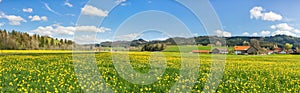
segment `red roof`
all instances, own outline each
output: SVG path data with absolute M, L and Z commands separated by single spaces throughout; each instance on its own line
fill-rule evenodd
M 283 49 L 279 48 L 274 48 L 274 50 L 278 50 L 281 51 Z
M 251 47 L 249 46 L 234 46 L 234 50 L 239 51 L 247 50 Z

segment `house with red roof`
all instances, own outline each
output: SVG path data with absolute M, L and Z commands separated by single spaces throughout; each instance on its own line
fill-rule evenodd
M 284 50 L 280 48 L 274 48 L 274 53 L 277 54 L 278 54 Z
M 257 54 L 258 53 L 258 49 L 255 48 L 250 46 L 234 46 L 234 48 L 235 54 L 239 55 L 246 54 Z

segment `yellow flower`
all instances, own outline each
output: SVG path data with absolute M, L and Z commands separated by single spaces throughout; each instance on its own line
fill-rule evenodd
M 8 84 L 11 86 L 13 86 L 13 83 L 11 82 Z
M 141 92 L 144 90 L 141 88 L 140 91 Z

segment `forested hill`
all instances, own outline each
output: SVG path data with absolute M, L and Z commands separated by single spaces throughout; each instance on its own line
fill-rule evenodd
M 228 37 L 221 39 L 219 37 L 215 36 L 201 36 L 190 38 L 183 38 L 179 37 L 166 39 L 161 41 L 157 40 L 151 41 L 146 41 L 142 39 L 135 40 L 131 41 L 118 41 L 114 42 L 115 45 L 124 46 L 128 45 L 137 47 L 143 45 L 148 44 L 163 43 L 169 45 L 203 45 L 205 46 L 210 44 L 214 44 L 219 41 L 224 45 L 225 45 L 224 41 L 221 40 L 226 40 L 226 46 L 244 45 L 245 42 L 250 42 L 251 39 L 255 39 L 259 41 L 261 47 L 273 48 L 275 44 L 279 47 L 284 48 L 285 44 L 288 43 L 293 45 L 293 48 L 300 48 L 300 38 L 296 37 L 289 36 L 283 35 L 275 35 L 277 36 L 261 37 L 250 37 L 244 36 Z M 0 49 L 4 50 L 5 49 L 59 49 L 72 49 L 72 46 L 77 44 L 74 42 L 70 40 L 53 38 L 48 36 L 41 36 L 36 34 L 32 35 L 30 35 L 27 33 L 14 31 L 14 30 L 8 32 L 8 31 L 4 30 L 0 30 Z M 96 46 L 100 46 L 107 47 L 111 46 L 112 42 L 103 42 L 99 44 L 96 44 Z M 210 41 L 210 38 L 213 38 L 214 41 Z
M 216 36 L 201 36 L 190 38 L 184 38 L 180 37 L 165 39 L 167 40 L 157 41 L 159 40 L 151 41 L 146 41 L 142 39 L 134 40 L 130 42 L 128 41 L 118 41 L 114 42 L 114 45 L 117 46 L 129 45 L 132 46 L 138 46 L 146 44 L 148 44 L 163 43 L 169 45 L 195 45 L 195 44 L 199 45 L 203 45 L 205 46 L 210 44 L 214 44 L 219 41 L 223 44 L 221 45 L 230 46 L 243 45 L 248 42 L 249 43 L 251 39 L 255 39 L 259 41 L 261 47 L 271 48 L 275 47 L 273 46 L 275 45 L 283 49 L 286 43 L 292 44 L 296 49 L 296 47 L 300 48 L 300 38 L 290 36 L 282 35 L 275 35 L 277 36 L 261 37 L 254 37 L 242 36 L 230 37 L 220 38 Z M 112 42 L 104 42 L 100 43 L 100 46 L 106 47 L 111 46 Z M 226 40 L 226 43 L 223 41 Z M 212 40 L 214 41 L 209 41 Z
M 260 44 L 260 46 L 265 47 L 273 47 L 275 44 L 279 46 L 278 47 L 284 48 L 285 44 L 288 43 L 293 45 L 295 49 L 296 47 L 300 48 L 300 38 L 296 37 L 289 36 L 285 35 L 275 35 L 277 36 L 261 37 L 230 37 L 226 38 L 227 44 L 227 45 L 231 46 L 236 45 L 243 45 L 244 40 L 245 41 L 249 42 L 251 38 L 252 39 L 256 39 L 259 40 Z
M 28 33 L 18 32 L 13 30 L 9 32 L 5 30 L 0 30 L 0 41 L 1 41 L 0 45 L 0 49 L 4 50 L 5 49 L 10 49 L 8 50 L 17 49 L 54 49 L 72 49 L 72 44 L 74 44 L 75 43 L 70 40 L 53 38 L 46 36 L 40 36 L 35 34 L 33 35 L 29 35 Z
M 267 47 L 271 48 L 275 46 L 273 45 L 277 45 L 279 47 L 284 48 L 285 44 L 287 43 L 292 44 L 295 48 L 298 47 L 300 48 L 300 38 L 296 37 L 289 36 L 285 35 L 274 35 L 276 36 L 259 37 L 242 36 L 228 37 L 224 38 L 226 39 L 226 44 L 227 46 L 244 45 L 245 42 L 250 42 L 251 39 L 255 39 L 259 41 L 261 47 Z M 196 43 L 199 44 L 205 45 L 209 44 L 209 38 L 217 38 L 219 37 L 211 36 L 213 37 L 203 36 L 198 36 L 200 37 L 195 37 Z M 210 43 L 214 43 L 216 41 L 214 41 Z M 215 39 L 213 40 L 217 40 L 219 39 Z

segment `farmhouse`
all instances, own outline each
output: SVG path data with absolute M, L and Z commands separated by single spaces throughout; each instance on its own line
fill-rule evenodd
M 274 53 L 277 54 L 278 54 L 283 51 L 281 48 L 274 48 Z
M 208 50 L 192 50 L 192 53 L 196 53 L 205 54 L 209 54 L 211 52 Z
M 234 46 L 234 49 L 235 53 L 239 55 L 240 54 L 257 54 L 258 50 L 256 48 L 249 46 Z
M 286 51 L 283 51 L 279 52 L 279 54 L 287 54 L 287 52 Z
M 300 50 L 293 50 L 295 51 L 291 54 L 300 54 Z
M 214 48 L 212 51 L 213 54 L 228 54 L 229 53 L 227 48 Z
M 269 50 L 268 49 L 267 54 L 269 54 L 269 55 L 274 53 L 274 51 L 273 50 Z

